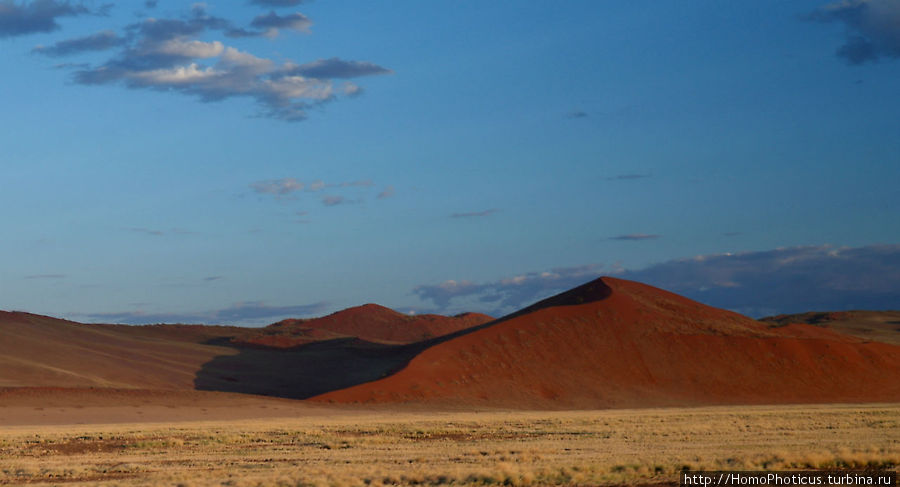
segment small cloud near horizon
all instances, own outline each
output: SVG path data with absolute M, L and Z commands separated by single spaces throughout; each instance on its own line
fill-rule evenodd
M 322 201 L 323 205 L 328 206 L 335 206 L 348 203 L 345 197 L 336 195 L 327 195 L 322 197 Z
M 661 238 L 661 235 L 655 234 L 648 234 L 638 233 L 636 234 L 628 234 L 609 237 L 609 240 L 628 241 L 635 241 L 652 240 Z
M 303 183 L 294 178 L 280 178 L 282 179 L 265 180 L 252 183 L 249 185 L 256 193 L 280 196 L 284 196 L 304 189 Z
M 320 302 L 309 304 L 286 306 L 270 306 L 261 301 L 237 303 L 227 308 L 203 312 L 173 313 L 150 313 L 141 311 L 123 312 L 89 313 L 69 313 L 70 316 L 82 318 L 97 323 L 146 324 L 168 323 L 175 324 L 197 324 L 266 325 L 278 320 L 293 317 L 307 317 L 320 314 L 327 310 L 327 302 Z M 263 324 L 257 320 L 264 320 Z
M 160 236 L 164 235 L 164 232 L 160 230 L 141 227 L 130 227 L 132 228 L 127 228 L 127 230 L 135 233 L 139 233 L 147 235 L 156 236 Z
M 64 279 L 68 277 L 66 274 L 36 274 L 34 275 L 30 275 L 24 276 L 24 279 L 30 280 L 43 279 Z
M 266 7 L 287 7 L 296 6 L 305 3 L 310 0 L 250 0 L 250 3 Z
M 626 174 L 621 174 L 613 176 L 607 177 L 606 180 L 631 180 L 644 179 L 652 177 L 652 175 L 648 173 L 624 173 Z
M 395 189 L 394 187 L 389 185 L 385 187 L 383 191 L 379 193 L 376 197 L 378 199 L 384 199 L 392 197 L 395 195 Z
M 471 212 L 454 213 L 449 216 L 452 218 L 471 218 L 484 217 L 489 216 L 498 212 L 500 210 L 494 209 L 487 209 L 487 210 Z

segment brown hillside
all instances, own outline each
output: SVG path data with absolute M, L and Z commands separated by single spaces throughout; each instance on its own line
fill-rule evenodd
M 789 315 L 781 315 L 764 318 L 760 320 L 772 326 L 781 326 L 800 323 L 814 325 L 857 337 L 866 340 L 900 345 L 900 311 L 856 311 L 820 312 L 812 312 Z
M 34 386 L 193 389 L 196 372 L 207 362 L 218 356 L 238 353 L 230 348 L 207 345 L 200 343 L 223 333 L 221 327 L 144 327 L 97 325 L 87 325 L 28 313 L 0 312 L 0 387 L 36 387 Z
M 470 333 L 463 332 L 446 341 L 439 340 L 413 358 L 402 370 L 386 378 L 315 397 L 320 401 L 381 403 L 414 401 L 436 404 L 484 405 L 519 408 L 582 408 L 749 403 L 859 402 L 900 400 L 900 347 L 879 343 L 864 343 L 857 338 L 806 325 L 771 328 L 750 318 L 704 305 L 648 285 L 611 278 L 602 278 L 547 300 Z

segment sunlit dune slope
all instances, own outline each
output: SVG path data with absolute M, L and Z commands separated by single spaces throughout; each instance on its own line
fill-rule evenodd
M 541 302 L 486 327 L 434 345 L 415 356 L 403 369 L 389 377 L 315 397 L 319 401 L 383 403 L 412 401 L 439 404 L 485 405 L 520 408 L 576 408 L 750 403 L 899 401 L 900 397 L 900 347 L 881 343 L 865 343 L 857 338 L 804 324 L 775 328 L 737 314 L 704 305 L 648 285 L 612 278 L 602 278 Z
M 40 386 L 192 389 L 196 373 L 204 364 L 217 356 L 237 353 L 232 349 L 200 343 L 228 331 L 218 327 L 132 327 L 128 326 L 88 325 L 26 313 L 0 312 L 0 387 Z

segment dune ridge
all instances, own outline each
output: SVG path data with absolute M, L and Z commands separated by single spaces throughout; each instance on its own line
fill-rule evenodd
M 858 338 L 807 325 L 774 328 L 738 314 L 706 306 L 683 297 L 637 282 L 605 277 L 543 301 L 489 325 L 427 348 L 395 374 L 380 380 L 317 396 L 312 400 L 329 402 L 392 403 L 415 402 L 439 404 L 489 405 L 518 408 L 579 408 L 725 404 L 871 402 L 900 400 L 900 347 L 882 343 L 866 343 Z

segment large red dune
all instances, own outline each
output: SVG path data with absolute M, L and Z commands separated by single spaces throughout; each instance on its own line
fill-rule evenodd
M 411 359 L 402 369 L 389 377 L 316 396 L 315 401 L 350 403 L 390 403 L 413 402 L 450 405 L 477 405 L 518 408 L 579 408 L 730 404 L 856 402 L 900 401 L 900 346 L 870 342 L 822 328 L 799 324 L 775 328 L 735 313 L 713 308 L 644 284 L 605 277 L 543 301 L 489 325 L 440 340 Z

